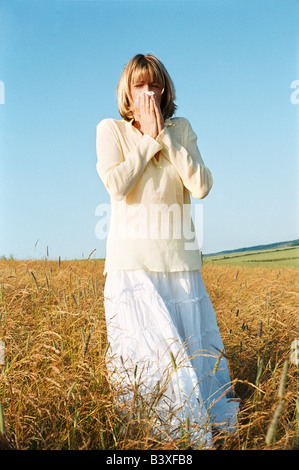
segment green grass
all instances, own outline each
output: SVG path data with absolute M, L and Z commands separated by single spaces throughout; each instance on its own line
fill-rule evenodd
M 241 266 L 253 266 L 276 267 L 292 267 L 299 268 L 299 246 L 294 247 L 290 247 L 266 250 L 238 252 L 204 257 L 204 262 L 208 263 Z

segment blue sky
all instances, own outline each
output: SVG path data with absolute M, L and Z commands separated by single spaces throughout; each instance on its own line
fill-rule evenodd
M 160 1 L 98 0 L 0 0 L 0 81 L 2 92 L 0 101 L 0 255 L 28 258 L 43 257 L 48 253 L 50 257 L 66 259 L 86 257 L 96 248 L 95 257 L 105 257 L 105 241 L 96 239 L 95 230 L 98 219 L 94 213 L 98 205 L 109 201 L 109 197 L 96 171 L 95 135 L 97 122 L 108 117 L 119 119 L 115 90 L 123 66 L 136 53 L 153 53 L 164 63 L 175 83 L 178 109 L 176 115 L 188 118 L 198 136 L 198 145 L 205 163 L 212 171 L 215 185 L 207 198 L 193 204 L 203 204 L 203 252 L 207 253 L 298 238 L 298 103 L 291 101 L 291 83 L 299 78 L 299 2 L 295 0 L 164 0 Z

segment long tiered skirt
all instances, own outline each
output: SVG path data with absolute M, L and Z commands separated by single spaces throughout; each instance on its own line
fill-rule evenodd
M 155 404 L 155 412 L 161 421 L 161 426 L 167 427 L 170 434 L 178 435 L 188 422 L 189 429 L 194 429 L 196 438 L 208 445 L 211 439 L 211 427 L 216 426 L 231 431 L 236 429 L 238 406 L 238 400 L 234 398 L 227 360 L 213 307 L 204 285 L 200 271 L 190 271 L 162 273 L 135 270 L 109 272 L 105 281 L 104 300 L 108 339 L 110 346 L 107 362 L 111 383 L 116 389 L 121 387 L 134 400 L 137 388 L 143 398 Z

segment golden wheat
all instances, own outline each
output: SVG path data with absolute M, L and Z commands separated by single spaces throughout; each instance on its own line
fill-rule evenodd
M 103 304 L 103 261 L 90 259 L 83 261 L 30 261 L 0 260 L 0 338 L 5 348 L 5 358 L 0 375 L 0 437 L 14 449 L 173 449 L 184 448 L 184 439 L 159 439 L 151 433 L 149 415 L 140 397 L 135 401 L 134 410 L 120 412 L 115 403 L 117 397 L 108 385 L 105 358 L 108 349 Z M 298 271 L 291 268 L 228 267 L 206 264 L 201 272 L 215 309 L 218 323 L 225 346 L 235 390 L 241 401 L 237 432 L 222 441 L 222 449 L 291 449 L 299 445 L 298 365 L 289 360 L 291 343 L 298 337 Z

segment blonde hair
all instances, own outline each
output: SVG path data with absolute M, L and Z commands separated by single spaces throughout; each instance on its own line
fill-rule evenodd
M 156 82 L 160 86 L 162 90 L 161 111 L 164 119 L 169 118 L 173 115 L 176 109 L 175 101 L 175 89 L 172 81 L 164 65 L 154 56 L 149 54 L 145 55 L 141 54 L 137 54 L 128 62 L 124 68 L 118 83 L 117 88 L 118 106 L 119 112 L 122 118 L 127 121 L 134 119 L 132 106 L 130 96 L 130 87 L 132 79 L 137 76 L 139 77 L 146 73 L 150 75 L 150 80 Z

